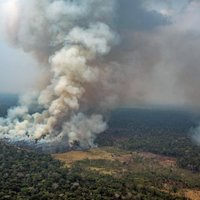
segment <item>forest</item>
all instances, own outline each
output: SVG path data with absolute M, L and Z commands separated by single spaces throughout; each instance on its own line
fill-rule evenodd
M 24 199 L 31 200 L 66 199 L 71 200 L 75 199 L 80 200 L 92 199 L 97 200 L 127 199 L 134 200 L 160 200 L 164 199 L 168 200 L 191 199 L 185 194 L 192 191 L 199 191 L 200 185 L 200 148 L 192 139 L 192 128 L 196 127 L 199 118 L 199 114 L 189 111 L 161 109 L 122 108 L 112 112 L 109 119 L 109 128 L 103 133 L 96 138 L 95 142 L 99 148 L 82 151 L 93 156 L 72 161 L 72 156 L 66 159 L 62 153 L 57 156 L 43 153 L 26 147 L 19 144 L 11 144 L 6 141 L 0 140 L 0 199 L 15 199 L 20 200 Z M 8 100 L 6 104 L 0 104 L 1 116 L 6 116 L 6 108 L 16 105 L 17 97 L 15 100 Z M 81 151 L 74 151 L 80 158 Z M 70 152 L 65 152 L 67 156 Z M 13 97 L 5 97 L 9 99 Z
M 130 199 L 137 200 L 142 199 L 151 200 L 159 200 L 163 199 L 170 200 L 186 199 L 183 197 L 174 195 L 160 190 L 159 188 L 144 184 L 138 184 L 134 176 L 130 176 L 127 174 L 122 177 L 116 177 L 91 171 L 83 167 L 80 162 L 75 163 L 71 169 L 67 169 L 62 162 L 60 162 L 54 159 L 49 155 L 36 153 L 32 151 L 25 150 L 2 142 L 0 144 L 0 199 L 29 199 L 33 200 L 62 199 L 93 199 L 97 200 L 106 199 Z M 81 161 L 85 164 L 89 161 L 85 161 Z M 101 165 L 106 164 L 100 161 Z
M 187 111 L 175 110 L 163 110 L 141 109 L 121 109 L 114 112 L 113 113 L 110 119 L 109 126 L 110 127 L 106 132 L 99 135 L 96 141 L 99 146 L 115 146 L 121 148 L 125 150 L 146 152 L 150 152 L 167 156 L 172 156 L 176 158 L 179 166 L 193 171 L 200 172 L 200 148 L 197 144 L 193 139 L 193 134 L 192 130 L 197 126 L 199 118 L 198 114 Z

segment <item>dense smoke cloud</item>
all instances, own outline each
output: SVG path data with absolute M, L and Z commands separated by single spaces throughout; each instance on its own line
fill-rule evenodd
M 146 104 L 161 104 L 199 106 L 200 98 L 199 88 L 200 62 L 199 52 L 200 40 L 199 29 L 197 25 L 200 18 L 199 11 L 200 5 L 199 1 L 190 1 L 180 12 L 168 7 L 168 10 L 151 9 L 147 8 L 147 1 L 133 0 L 72 0 L 28 0 L 10 0 L 3 4 L 3 17 L 5 34 L 10 44 L 31 54 L 42 65 L 44 81 L 38 83 L 38 89 L 30 94 L 21 97 L 19 106 L 8 111 L 8 118 L 0 120 L 0 137 L 15 140 L 36 141 L 40 144 L 53 146 L 64 144 L 69 147 L 77 140 L 84 149 L 93 146 L 94 137 L 106 129 L 105 114 L 116 106 L 123 105 Z
M 132 0 L 134 1 L 128 0 L 119 0 L 118 9 L 119 7 L 117 18 L 118 18 L 117 23 L 118 21 L 117 26 L 119 31 L 123 30 L 140 31 L 150 30 L 158 26 L 168 24 L 168 20 L 169 20 L 166 16 L 162 15 L 156 11 L 154 10 L 149 10 L 145 9 L 145 1 L 137 0 Z
M 147 10 L 146 5 L 146 1 L 140 1 L 139 5 L 132 8 L 133 14 L 132 16 L 136 15 L 135 20 L 136 19 L 141 23 L 139 27 L 134 25 L 135 22 L 124 29 L 121 29 L 121 38 L 122 42 L 119 47 L 112 52 L 113 59 L 117 59 L 118 65 L 123 66 L 126 76 L 127 83 L 126 87 L 128 92 L 127 97 L 127 103 L 137 102 L 141 103 L 170 105 L 195 106 L 199 107 L 200 97 L 199 89 L 200 82 L 198 77 L 200 74 L 199 60 L 200 62 L 199 53 L 200 31 L 197 25 L 200 18 L 199 11 L 200 3 L 197 1 L 188 2 L 187 6 L 180 11 L 173 10 L 173 12 L 166 16 L 158 13 L 157 10 Z M 145 23 L 142 22 L 143 16 L 147 16 Z M 133 4 L 130 0 L 129 2 L 129 6 Z M 150 21 L 148 25 L 144 24 Z
M 126 65 L 127 77 L 128 82 L 127 86 L 130 92 L 127 96 L 127 103 L 137 102 L 142 103 L 153 104 L 186 106 L 199 108 L 200 104 L 200 92 L 199 87 L 200 83 L 199 79 L 200 73 L 200 59 L 199 55 L 200 49 L 200 30 L 198 26 L 200 18 L 199 10 L 200 8 L 200 1 L 186 1 L 181 10 L 173 10 L 172 1 L 165 1 L 164 4 L 169 4 L 166 10 L 152 10 L 137 9 L 141 13 L 137 15 L 146 16 L 148 13 L 149 15 L 145 22 L 150 21 L 149 25 L 155 24 L 153 26 L 149 26 L 144 23 L 139 27 L 137 26 L 128 26 L 127 30 L 123 32 L 122 37 L 124 41 L 123 49 L 118 50 L 118 55 L 120 55 L 121 63 Z M 200 128 L 198 127 L 192 130 L 194 134 L 193 139 L 200 145 Z M 155 17 L 156 16 L 164 22 L 162 24 L 152 22 L 156 22 Z M 155 16 L 154 12 L 158 12 L 163 15 L 163 17 L 159 17 L 158 13 Z
M 3 5 L 5 14 L 4 21 L 7 39 L 14 46 L 32 54 L 39 62 L 43 63 L 44 70 L 48 75 L 42 90 L 33 93 L 25 97 L 23 97 L 19 106 L 8 111 L 8 115 L 7 119 L 1 119 L 1 125 L 0 127 L 1 137 L 13 140 L 37 141 L 53 145 L 65 140 L 67 146 L 73 145 L 73 141 L 78 141 L 81 147 L 86 148 L 92 146 L 95 135 L 104 131 L 107 126 L 102 115 L 100 107 L 104 104 L 106 109 L 107 99 L 114 102 L 112 95 L 107 86 L 101 77 L 109 67 L 101 66 L 97 60 L 101 60 L 105 55 L 109 53 L 113 45 L 118 44 L 118 36 L 112 29 L 112 15 L 114 18 L 115 1 L 90 0 L 82 1 L 65 1 L 61 0 L 57 1 L 47 0 L 40 1 L 10 0 Z M 90 94 L 94 94 L 99 91 L 101 98 L 95 100 L 95 106 L 92 105 Z M 109 76 L 105 81 L 109 84 Z M 104 92 L 107 92 L 106 97 Z

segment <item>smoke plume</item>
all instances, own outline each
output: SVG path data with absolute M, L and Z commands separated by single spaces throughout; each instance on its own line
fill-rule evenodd
M 0 137 L 9 139 L 13 141 L 24 141 L 31 142 L 35 141 L 43 147 L 65 145 L 69 147 L 78 142 L 83 149 L 93 146 L 95 136 L 107 128 L 105 117 L 107 112 L 119 105 L 154 104 L 177 105 L 199 107 L 200 103 L 199 81 L 200 71 L 199 65 L 200 61 L 200 30 L 197 25 L 200 18 L 199 11 L 200 5 L 199 1 L 189 1 L 179 10 L 173 7 L 173 1 L 161 1 L 159 6 L 166 5 L 163 9 L 150 7 L 158 1 L 150 0 L 83 0 L 10 0 L 2 5 L 3 28 L 8 42 L 15 47 L 31 54 L 37 61 L 42 70 L 41 76 L 43 80 L 38 82 L 37 89 L 21 97 L 18 107 L 9 109 L 7 119 L 0 119 Z
M 112 47 L 118 43 L 118 36 L 113 29 L 114 12 L 116 7 L 114 0 L 83 0 L 85 1 L 76 0 L 72 1 L 68 0 L 10 0 L 3 5 L 4 13 L 4 25 L 8 41 L 14 46 L 33 55 L 44 68 L 44 73 L 48 74 L 41 91 L 37 91 L 22 97 L 19 106 L 8 110 L 8 118 L 0 120 L 0 137 L 18 141 L 38 141 L 39 144 L 44 144 L 52 145 L 64 142 L 66 146 L 71 146 L 75 141 L 80 143 L 81 148 L 87 148 L 94 145 L 93 141 L 96 135 L 104 131 L 107 126 L 102 113 L 106 111 L 110 104 L 114 105 L 118 98 L 112 92 L 112 83 L 110 81 L 111 67 L 99 64 L 104 62 L 104 56 L 110 52 Z

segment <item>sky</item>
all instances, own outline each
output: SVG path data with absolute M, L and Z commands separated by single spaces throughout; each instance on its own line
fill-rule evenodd
M 4 41 L 0 40 L 0 71 L 0 92 L 5 93 L 21 93 L 26 91 L 30 89 L 34 86 L 35 82 L 37 79 L 38 70 L 37 69 L 37 64 L 31 56 L 27 54 L 22 51 L 18 51 L 17 49 L 13 48 L 6 43 Z
M 3 32 L 4 27 L 4 23 L 2 20 L 2 11 L 3 13 L 2 5 L 7 1 L 3 0 L 0 0 L 0 19 L 1 17 L 0 24 L 0 77 L 0 92 L 3 93 L 22 93 L 27 91 L 33 88 L 37 79 L 39 71 L 37 65 L 38 65 L 36 61 L 34 60 L 30 54 L 26 53 L 20 49 L 17 48 L 10 44 L 6 38 L 6 35 L 4 31 Z

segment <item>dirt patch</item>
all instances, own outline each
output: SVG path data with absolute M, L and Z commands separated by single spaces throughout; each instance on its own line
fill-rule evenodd
M 185 193 L 185 197 L 191 200 L 200 200 L 200 190 L 195 190 L 189 189 L 184 192 Z
M 128 166 L 134 164 L 133 161 L 132 163 L 134 157 L 138 156 L 144 159 L 150 160 L 154 162 L 159 164 L 164 167 L 175 167 L 176 165 L 176 159 L 174 158 L 159 155 L 148 152 L 134 153 L 126 152 L 122 151 L 122 152 L 118 149 L 95 148 L 94 148 L 86 151 L 72 151 L 60 154 L 53 154 L 53 157 L 66 163 L 66 164 L 69 168 L 75 161 L 86 160 L 84 159 L 94 160 L 98 160 L 100 159 L 114 161 L 119 161 L 124 164 Z
M 72 151 L 60 154 L 53 154 L 53 157 L 56 159 L 63 161 L 70 167 L 73 163 L 73 162 L 87 159 L 92 160 L 100 160 L 98 159 L 111 160 L 111 161 L 115 160 L 112 154 L 113 153 L 110 153 L 98 148 L 94 148 L 87 151 Z
M 142 157 L 148 159 L 155 160 L 153 161 L 157 162 L 164 167 L 176 167 L 176 159 L 171 157 L 165 156 L 160 155 L 148 152 L 140 152 L 142 153 L 137 153 Z
M 119 152 L 119 150 L 104 149 L 102 148 L 94 148 L 86 151 L 72 151 L 60 154 L 53 154 L 53 157 L 66 163 L 66 164 L 69 168 L 75 161 L 85 160 L 86 159 L 92 160 L 96 160 L 103 159 L 101 160 L 119 161 L 124 164 L 129 165 L 131 162 L 133 156 L 134 155 L 128 152 Z

